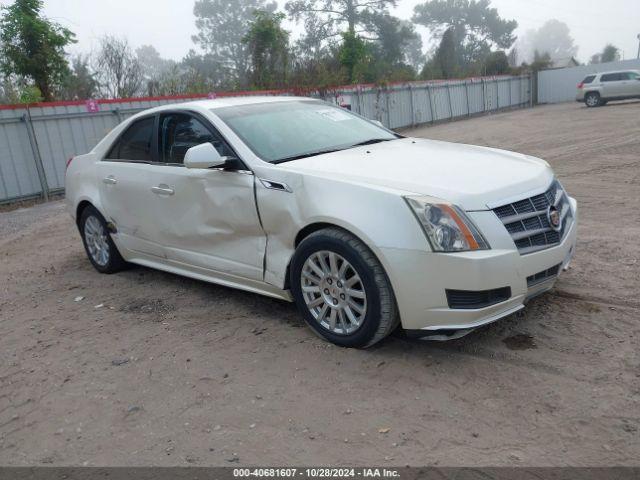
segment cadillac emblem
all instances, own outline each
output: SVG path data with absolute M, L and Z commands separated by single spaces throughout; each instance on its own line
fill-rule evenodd
M 553 205 L 548 208 L 547 213 L 547 218 L 551 227 L 555 231 L 560 231 L 562 226 L 561 225 L 561 216 L 560 211 Z

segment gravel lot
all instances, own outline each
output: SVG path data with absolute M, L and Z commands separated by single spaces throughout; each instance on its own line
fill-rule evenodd
M 531 302 L 525 311 L 461 339 L 444 344 L 406 339 L 399 333 L 369 351 L 345 350 L 324 343 L 305 328 L 292 305 L 143 268 L 111 276 L 97 275 L 86 258 L 78 234 L 60 201 L 0 214 L 0 465 L 319 465 L 500 465 L 553 466 L 637 465 L 640 458 L 640 267 L 640 102 L 629 102 L 588 110 L 577 103 L 540 107 L 414 130 L 413 135 L 500 147 L 547 158 L 582 209 L 577 258 L 553 291 Z

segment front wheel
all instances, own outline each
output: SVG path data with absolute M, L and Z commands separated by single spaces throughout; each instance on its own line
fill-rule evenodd
M 366 348 L 380 341 L 392 332 L 399 322 L 396 304 L 389 280 L 382 266 L 370 249 L 356 237 L 345 231 L 337 228 L 327 228 L 314 233 L 303 240 L 296 251 L 292 261 L 290 282 L 292 292 L 299 309 L 310 327 L 323 338 L 339 346 L 361 348 Z

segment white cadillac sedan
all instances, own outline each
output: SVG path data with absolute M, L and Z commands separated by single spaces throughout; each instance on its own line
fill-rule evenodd
M 501 150 L 403 137 L 348 111 L 310 98 L 251 97 L 202 101 L 156 108 L 131 117 L 112 131 L 90 153 L 73 158 L 67 169 L 66 198 L 82 237 L 89 260 L 100 273 L 114 273 L 132 263 L 295 302 L 310 327 L 329 342 L 348 347 L 368 347 L 383 339 L 400 324 L 412 336 L 441 340 L 455 338 L 520 310 L 528 299 L 550 289 L 571 260 L 576 245 L 577 203 L 562 188 L 546 161 Z

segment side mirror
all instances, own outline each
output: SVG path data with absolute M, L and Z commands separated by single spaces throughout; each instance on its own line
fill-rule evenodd
M 191 169 L 206 169 L 223 166 L 227 161 L 226 157 L 222 157 L 211 143 L 205 143 L 190 148 L 185 155 L 184 162 L 185 167 Z

